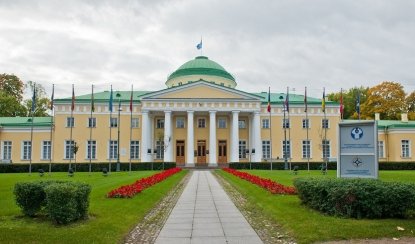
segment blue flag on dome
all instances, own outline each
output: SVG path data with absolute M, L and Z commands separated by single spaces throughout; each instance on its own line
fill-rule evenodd
M 198 43 L 196 47 L 197 47 L 198 50 L 202 49 L 202 38 L 200 42 L 201 43 Z

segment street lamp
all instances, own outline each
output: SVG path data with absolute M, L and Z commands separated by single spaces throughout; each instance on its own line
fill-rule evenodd
M 116 170 L 117 172 L 120 171 L 120 112 L 122 111 L 121 104 L 121 94 L 119 93 L 117 93 L 116 96 L 118 99 L 119 104 L 118 105 L 118 122 L 117 126 L 118 130 L 117 147 L 117 161 Z

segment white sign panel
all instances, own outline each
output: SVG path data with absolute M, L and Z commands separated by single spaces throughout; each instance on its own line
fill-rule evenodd
M 337 177 L 344 178 L 378 178 L 377 129 L 376 121 L 350 121 L 339 123 L 338 130 L 338 147 L 339 145 L 338 154 Z

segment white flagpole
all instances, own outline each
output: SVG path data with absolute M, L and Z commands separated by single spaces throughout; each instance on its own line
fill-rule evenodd
M 92 129 L 93 123 L 92 125 L 93 117 L 93 112 L 95 104 L 94 103 L 94 86 L 92 83 L 92 95 L 91 100 L 90 117 L 89 125 L 90 127 L 90 136 L 88 145 L 89 149 L 89 154 L 88 152 L 89 160 L 89 175 L 91 175 L 92 165 Z
M 53 137 L 54 119 L 54 85 L 53 83 L 52 91 L 51 108 L 52 116 L 51 120 L 50 135 L 50 150 L 49 167 L 49 175 L 51 175 L 52 162 L 53 150 L 53 142 L 52 144 Z
M 311 146 L 309 140 L 309 126 L 308 113 L 307 96 L 307 87 L 305 87 L 305 105 L 306 123 L 307 123 L 306 132 L 306 138 L 308 146 L 307 149 L 307 163 L 308 173 L 310 170 L 310 152 Z

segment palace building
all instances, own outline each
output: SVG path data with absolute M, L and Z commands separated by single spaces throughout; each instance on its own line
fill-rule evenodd
M 0 118 L 0 156 L 3 163 L 53 162 L 70 162 L 76 158 L 76 162 L 105 162 L 118 160 L 122 162 L 175 162 L 181 166 L 215 166 L 231 162 L 265 162 L 281 160 L 286 156 L 292 162 L 309 162 L 335 161 L 337 154 L 337 126 L 340 121 L 340 107 L 338 103 L 325 100 L 325 112 L 323 112 L 321 99 L 295 94 L 278 93 L 238 91 L 236 79 L 220 65 L 204 56 L 199 56 L 182 65 L 167 78 L 165 89 L 154 91 L 134 91 L 131 100 L 131 91 L 107 91 L 75 97 L 74 107 L 72 109 L 72 98 L 55 99 L 54 104 L 54 117 L 31 118 L 15 117 Z M 415 123 L 407 120 L 404 115 L 402 121 L 378 121 L 379 141 L 379 157 L 381 161 L 399 162 L 414 161 L 412 154 L 415 137 Z M 271 107 L 271 113 L 267 112 L 269 100 Z M 77 151 L 76 156 L 72 148 L 76 145 Z M 305 110 L 305 101 L 307 101 L 307 114 Z M 91 113 L 92 104 L 95 109 Z

